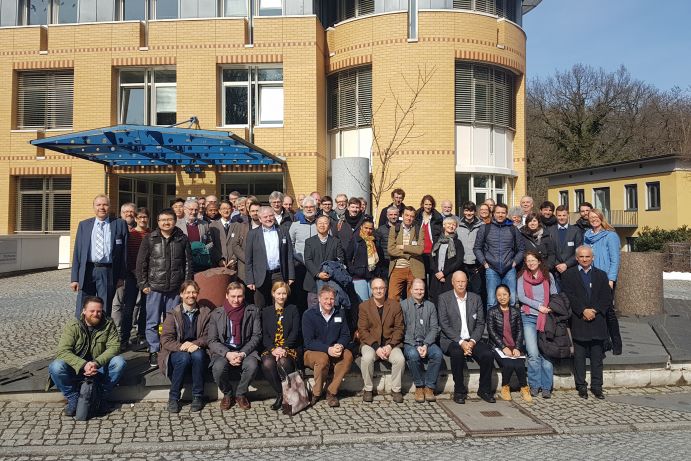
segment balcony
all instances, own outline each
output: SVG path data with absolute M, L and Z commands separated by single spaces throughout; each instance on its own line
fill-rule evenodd
M 636 210 L 631 211 L 627 210 L 603 210 L 608 221 L 612 226 L 620 228 L 634 228 L 638 227 L 638 211 Z M 570 223 L 575 224 L 580 217 L 579 212 L 570 212 Z

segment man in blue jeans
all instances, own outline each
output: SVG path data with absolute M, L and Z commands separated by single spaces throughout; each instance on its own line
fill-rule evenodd
M 425 281 L 415 278 L 412 283 L 411 296 L 401 302 L 404 319 L 404 355 L 415 385 L 415 401 L 419 403 L 436 401 L 435 393 L 437 381 L 443 358 L 443 354 L 440 347 L 436 344 L 440 329 L 435 305 L 428 300 L 424 300 L 425 290 Z M 425 372 L 425 364 L 427 364 L 427 369 Z
M 118 353 L 120 349 L 120 342 L 118 330 L 113 321 L 105 316 L 103 299 L 95 296 L 85 296 L 80 318 L 70 320 L 66 326 L 59 341 L 57 357 L 49 366 L 50 378 L 67 399 L 65 416 L 75 416 L 81 382 L 86 378 L 95 378 L 102 384 L 102 404 L 106 402 L 109 394 L 118 382 L 127 363 Z
M 522 263 L 524 251 L 521 238 L 517 229 L 510 220 L 507 220 L 508 206 L 499 202 L 495 207 L 491 223 L 483 225 L 479 230 L 473 249 L 477 262 L 485 267 L 487 298 L 487 310 L 497 305 L 495 292 L 498 285 L 505 284 L 510 288 L 510 305 L 516 305 L 516 266 Z

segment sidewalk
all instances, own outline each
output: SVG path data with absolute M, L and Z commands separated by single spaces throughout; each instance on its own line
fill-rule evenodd
M 407 397 L 403 404 L 395 404 L 386 397 L 376 397 L 373 404 L 364 404 L 359 396 L 342 398 L 340 408 L 329 408 L 324 401 L 292 418 L 270 410 L 271 400 L 253 402 L 251 411 L 243 411 L 234 406 L 230 411 L 220 412 L 216 402 L 209 403 L 201 413 L 192 414 L 186 404 L 180 414 L 172 415 L 167 412 L 164 403 L 143 402 L 123 405 L 108 415 L 86 422 L 77 422 L 62 415 L 63 405 L 56 403 L 38 403 L 0 402 L 0 452 L 4 456 L 56 456 L 72 454 L 140 454 L 156 452 L 333 445 L 358 443 L 399 442 L 465 439 L 469 437 L 444 409 L 443 405 L 455 406 L 450 400 L 420 404 Z M 685 400 L 691 402 L 691 386 L 641 389 L 606 389 L 607 400 L 581 399 L 572 391 L 556 391 L 552 400 L 536 399 L 531 405 L 520 401 L 502 402 L 492 405 L 473 398 L 462 409 L 477 412 L 503 412 L 513 406 L 549 428 L 552 434 L 594 434 L 654 430 L 691 430 L 691 407 L 684 411 L 623 403 L 615 400 L 635 399 L 637 395 L 648 397 L 645 401 L 670 395 L 673 401 Z M 502 418 L 494 418 L 500 428 Z

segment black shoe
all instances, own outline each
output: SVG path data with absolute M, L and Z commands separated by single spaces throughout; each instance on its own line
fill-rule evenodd
M 282 408 L 283 400 L 282 394 L 279 394 L 274 402 L 271 406 L 270 408 L 275 411 L 277 411 L 281 409 Z
M 178 400 L 172 400 L 172 399 L 168 401 L 167 410 L 168 408 L 169 413 L 179 413 L 181 410 L 181 406 Z
M 158 360 L 157 362 L 158 357 L 158 353 L 157 352 L 153 352 L 149 354 L 149 366 L 152 367 L 158 367 Z
M 584 389 L 578 389 L 578 394 L 580 398 L 584 399 L 588 399 L 588 394 L 587 389 L 583 388 Z
M 190 407 L 190 411 L 195 412 L 201 411 L 204 407 L 204 401 L 203 397 L 193 397 L 192 402 Z
M 363 401 L 369 403 L 373 402 L 373 391 L 368 391 L 364 390 L 363 393 Z
M 496 403 L 496 399 L 492 393 L 487 393 L 478 391 L 477 395 L 483 400 L 488 403 Z
M 591 391 L 594 396 L 598 399 L 600 400 L 604 400 L 605 399 L 602 389 L 595 389 L 591 388 Z
M 65 407 L 64 414 L 69 417 L 73 417 L 76 415 L 76 411 L 78 402 L 78 394 L 73 397 L 68 399 L 68 401 Z
M 455 393 L 453 395 L 453 401 L 458 404 L 465 404 L 466 395 L 465 394 Z

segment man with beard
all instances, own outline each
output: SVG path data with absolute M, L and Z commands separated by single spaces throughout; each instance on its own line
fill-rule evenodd
M 579 229 L 583 235 L 584 235 L 587 230 L 591 228 L 589 217 L 590 212 L 593 208 L 592 204 L 588 202 L 582 202 L 579 207 L 579 211 L 580 217 L 575 224 Z
M 453 213 L 453 205 L 451 201 L 449 200 L 443 200 L 440 206 L 441 210 L 441 214 L 443 218 L 450 217 L 454 217 L 456 220 L 458 225 L 461 221 L 461 218 L 457 216 Z
M 361 203 L 359 199 L 355 197 L 351 197 L 348 202 L 348 207 L 343 219 L 338 222 L 332 231 L 333 235 L 339 238 L 343 247 L 347 248 L 350 243 L 350 240 L 359 233 L 359 230 L 365 217 L 361 210 Z
M 549 201 L 544 201 L 540 206 L 540 219 L 545 235 L 550 234 L 556 230 L 557 220 L 554 214 L 555 210 L 555 204 Z
M 120 212 L 120 216 L 127 224 L 129 229 L 136 227 L 136 222 L 135 218 L 136 214 L 136 204 L 129 202 L 121 205 Z
M 402 202 L 405 198 L 405 191 L 399 188 L 395 188 L 391 193 L 392 203 L 383 208 L 380 214 L 379 219 L 377 222 L 378 226 L 386 222 L 386 211 L 389 207 L 394 206 L 399 209 L 399 221 L 402 220 L 403 212 L 406 205 Z

